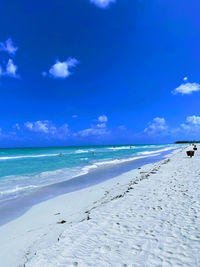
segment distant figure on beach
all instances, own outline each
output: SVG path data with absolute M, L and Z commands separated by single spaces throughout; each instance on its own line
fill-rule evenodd
M 132 147 L 133 146 L 130 146 L 130 150 Z
M 62 157 L 62 153 L 61 154 L 60 152 L 59 157 Z
M 96 153 L 92 152 L 92 156 L 96 155 L 94 154 Z

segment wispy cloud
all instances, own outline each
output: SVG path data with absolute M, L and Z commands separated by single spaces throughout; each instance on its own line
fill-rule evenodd
M 188 116 L 186 119 L 187 122 L 192 124 L 195 125 L 200 125 L 200 116 L 196 116 L 194 115 L 192 116 Z
M 148 127 L 144 129 L 144 132 L 148 134 L 159 134 L 165 132 L 168 128 L 168 127 L 164 118 L 157 117 L 152 120 L 152 121 L 148 123 Z
M 50 69 L 48 74 L 50 75 L 48 76 L 55 78 L 64 79 L 71 75 L 72 74 L 69 70 L 70 68 L 75 67 L 76 67 L 79 62 L 77 59 L 73 58 L 68 58 L 66 61 L 62 62 L 58 60 L 56 62 Z M 44 77 L 48 75 L 47 74 L 46 72 L 42 72 L 42 74 Z
M 14 64 L 13 59 L 9 58 L 8 61 L 7 65 L 3 68 L 0 64 L 0 77 L 3 76 L 7 76 L 15 78 L 17 78 L 20 76 L 18 75 L 17 74 L 17 69 L 18 69 L 17 65 Z M 10 55 L 15 55 L 15 54 L 18 49 L 18 47 L 15 47 L 12 41 L 13 40 L 9 38 L 9 39 L 4 42 L 0 42 L 0 51 L 2 51 L 6 52 Z
M 42 134 L 46 136 L 55 138 L 59 138 L 62 139 L 67 137 L 65 136 L 83 137 L 96 136 L 100 136 L 105 135 L 110 133 L 110 132 L 107 128 L 107 124 L 105 123 L 109 120 L 108 119 L 106 115 L 102 115 L 98 117 L 97 122 L 95 125 L 93 125 L 89 128 L 78 131 L 73 133 L 69 128 L 68 124 L 64 124 L 60 126 L 56 126 L 55 124 L 48 120 L 42 120 L 34 121 L 32 122 L 28 121 L 24 123 L 23 127 L 21 127 L 17 122 L 13 127 L 18 130 L 22 130 L 23 128 L 29 131 L 29 132 Z M 75 115 L 76 119 L 77 115 Z
M 171 127 L 167 125 L 165 118 L 161 117 L 157 117 L 150 121 L 147 126 L 142 133 L 141 131 L 136 132 L 126 128 L 124 125 L 121 125 L 116 128 L 111 128 L 107 127 L 108 118 L 106 115 L 101 115 L 94 120 L 90 127 L 81 129 L 76 131 L 71 130 L 67 123 L 59 125 L 49 120 L 44 120 L 28 121 L 22 124 L 16 123 L 11 127 L 13 131 L 14 128 L 15 132 L 8 131 L 8 134 L 0 132 L 0 138 L 13 138 L 14 135 L 18 138 L 26 136 L 33 138 L 43 138 L 43 140 L 67 140 L 71 142 L 76 141 L 88 141 L 96 142 L 104 140 L 117 140 L 117 138 L 123 137 L 132 141 L 133 135 L 135 139 L 139 136 L 143 136 L 145 138 L 156 141 L 161 140 L 160 138 L 166 138 L 166 136 L 173 141 L 181 139 L 194 139 L 199 138 L 200 128 L 200 116 L 195 115 L 187 116 L 184 123 L 180 124 L 175 127 Z M 102 116 L 105 116 L 103 120 Z
M 176 127 L 168 127 L 164 118 L 160 118 L 158 117 L 153 119 L 152 121 L 148 123 L 148 126 L 144 131 L 146 134 L 157 137 L 161 136 L 165 136 L 168 135 L 173 138 L 178 138 L 182 139 L 186 138 L 197 138 L 199 137 L 200 127 L 200 116 L 193 115 L 191 116 L 187 116 L 184 123 L 183 123 Z
M 82 130 L 77 133 L 74 134 L 74 136 L 79 136 L 83 137 L 92 136 L 100 136 L 109 134 L 110 132 L 107 128 L 107 124 L 105 123 L 109 120 L 108 119 L 106 115 L 100 115 L 97 120 L 98 122 L 100 122 L 95 125 L 93 125 L 89 128 Z
M 56 130 L 56 127 L 53 125 L 52 125 L 50 121 L 46 120 L 43 121 L 29 122 L 24 123 L 24 126 L 29 130 L 33 132 L 48 133 L 54 134 Z
M 90 2 L 94 4 L 98 7 L 100 8 L 104 8 L 108 7 L 111 3 L 115 3 L 117 1 L 115 0 L 90 0 Z
M 13 42 L 11 38 L 10 38 L 4 42 L 0 42 L 0 51 L 4 51 L 10 54 L 11 55 L 15 55 L 15 54 L 18 49 L 18 47 L 14 46 Z
M 44 121 L 26 122 L 24 123 L 24 127 L 31 132 L 39 133 L 54 137 L 59 139 L 63 139 L 70 135 L 70 131 L 67 123 L 64 124 L 60 126 L 55 126 L 51 121 L 47 120 L 42 120 Z
M 109 133 L 109 131 L 105 128 L 92 127 L 90 128 L 79 131 L 77 134 L 74 135 L 77 136 L 85 137 L 92 136 L 99 136 L 104 135 Z
M 199 137 L 200 127 L 200 116 L 192 115 L 193 116 L 188 116 L 185 123 L 181 124 L 180 130 L 182 130 L 187 133 L 193 136 L 198 138 Z
M 173 90 L 172 92 L 173 94 L 177 94 L 179 93 L 184 95 L 185 94 L 192 94 L 194 92 L 200 91 L 200 84 L 198 83 L 185 83 L 183 84 L 182 84 L 178 87 Z

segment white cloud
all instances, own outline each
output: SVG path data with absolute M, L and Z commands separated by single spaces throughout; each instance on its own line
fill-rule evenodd
M 6 70 L 5 75 L 8 76 L 13 77 L 15 78 L 19 76 L 16 74 L 18 68 L 14 63 L 12 59 L 9 59 L 7 64 L 6 66 Z
M 29 130 L 33 132 L 48 133 L 52 133 L 52 134 L 56 131 L 56 127 L 52 125 L 51 125 L 50 121 L 46 120 L 43 121 L 29 122 L 24 123 L 24 126 Z
M 182 128 L 187 131 L 191 130 L 191 125 L 183 123 L 182 125 L 181 123 L 181 128 Z
M 186 122 L 190 123 L 194 125 L 200 125 L 200 116 L 198 116 L 192 115 L 194 116 L 189 116 L 186 118 Z
M 105 8 L 109 6 L 111 3 L 115 3 L 117 1 L 115 0 L 90 0 L 91 2 L 92 3 L 101 8 Z
M 59 139 L 63 139 L 70 135 L 70 131 L 68 125 L 66 123 L 58 127 L 55 126 L 52 122 L 48 120 L 46 120 L 42 121 L 28 122 L 24 123 L 25 128 L 32 132 L 46 134 L 46 135 L 50 135 L 54 137 Z
M 181 124 L 181 128 L 185 131 L 190 134 L 196 135 L 197 137 L 199 136 L 200 128 L 200 116 L 193 115 L 191 116 L 187 116 L 186 121 L 185 123 Z
M 33 129 L 33 125 L 35 124 L 31 122 L 27 122 L 23 124 L 25 125 L 24 126 L 28 129 L 32 131 Z
M 108 120 L 107 116 L 106 115 L 103 115 L 99 116 L 97 121 L 100 122 L 95 125 L 91 126 L 91 128 L 86 129 L 82 130 L 75 134 L 73 135 L 78 136 L 86 137 L 89 136 L 99 136 L 107 134 L 111 133 L 110 132 L 106 127 L 107 127 L 106 123 Z
M 108 120 L 107 116 L 106 115 L 102 115 L 98 117 L 98 121 L 101 122 L 107 122 Z
M 5 72 L 1 66 L 0 67 L 0 77 L 3 76 L 7 76 L 15 78 L 19 78 L 19 74 L 18 76 L 17 73 L 16 74 L 18 68 L 14 63 L 12 59 L 9 59 L 7 65 L 6 64 L 6 68 Z
M 0 64 L 0 76 L 8 76 L 16 78 L 20 77 L 16 74 L 18 68 L 14 63 L 12 59 L 9 59 L 7 64 L 5 68 L 6 68 L 5 72 Z M 18 47 L 15 47 L 12 41 L 13 40 L 9 38 L 9 39 L 4 42 L 0 42 L 0 51 L 4 51 L 11 55 L 15 55 L 15 54 L 18 49 Z
M 184 77 L 183 80 L 186 81 L 188 80 L 188 77 Z
M 18 47 L 15 47 L 12 41 L 13 40 L 9 38 L 9 39 L 4 42 L 0 42 L 0 51 L 4 51 L 10 54 L 11 55 L 15 55 L 15 54 L 18 49 Z
M 157 117 L 153 119 L 154 120 L 148 123 L 148 127 L 144 129 L 144 132 L 150 134 L 158 134 L 164 132 L 166 129 L 167 131 L 168 125 L 167 127 L 166 122 L 164 118 Z
M 77 59 L 73 58 L 70 58 L 63 62 L 57 60 L 55 64 L 50 68 L 49 73 L 51 77 L 63 79 L 67 78 L 71 73 L 69 70 L 71 68 L 76 66 L 79 62 Z M 46 72 L 42 72 L 42 75 L 45 76 L 48 74 Z
M 104 128 L 99 127 L 101 128 L 97 127 L 93 127 L 83 130 L 79 131 L 77 134 L 74 135 L 77 136 L 85 137 L 90 136 L 98 136 L 108 134 L 109 132 L 106 128 L 102 127 Z
M 190 94 L 194 92 L 200 91 L 200 84 L 198 83 L 184 83 L 186 84 L 182 84 L 178 87 L 173 90 L 172 93 L 175 94 L 179 93 L 184 94 Z
M 106 127 L 106 123 L 99 123 L 101 124 L 97 124 L 97 128 L 105 128 Z

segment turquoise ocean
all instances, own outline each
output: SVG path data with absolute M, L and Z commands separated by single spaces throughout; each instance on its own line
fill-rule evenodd
M 86 174 L 99 168 L 110 167 L 139 159 L 158 155 L 164 151 L 167 151 L 178 147 L 178 145 L 168 144 L 163 145 L 129 145 L 107 146 L 62 147 L 46 148 L 14 148 L 0 149 L 0 202 L 16 198 L 22 195 L 33 191 L 45 186 L 69 180 L 81 175 Z

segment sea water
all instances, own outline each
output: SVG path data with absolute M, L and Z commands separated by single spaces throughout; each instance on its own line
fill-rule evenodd
M 101 146 L 64 147 L 38 148 L 17 148 L 13 149 L 9 148 L 5 149 L 0 149 L 0 202 L 16 198 L 22 195 L 33 191 L 45 186 L 69 180 L 81 175 L 106 166 L 112 166 L 128 162 L 142 158 L 150 157 L 172 149 L 177 147 L 177 145 L 166 144 L 164 145 L 145 145 Z

